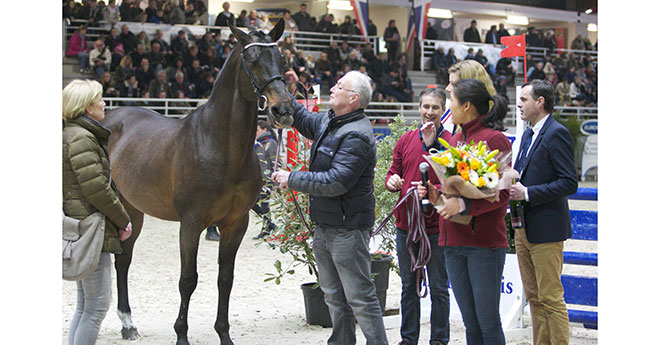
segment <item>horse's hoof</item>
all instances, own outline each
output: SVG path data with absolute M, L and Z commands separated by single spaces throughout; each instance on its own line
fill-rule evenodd
M 186 338 L 182 338 L 177 340 L 176 345 L 190 345 L 190 344 Z
M 122 338 L 125 340 L 136 340 L 139 338 L 139 334 L 137 330 L 137 328 L 133 327 L 131 328 L 122 328 L 121 332 L 122 334 Z

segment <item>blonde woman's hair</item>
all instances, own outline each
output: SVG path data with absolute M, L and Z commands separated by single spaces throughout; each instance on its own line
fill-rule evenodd
M 94 80 L 85 80 L 75 79 L 68 84 L 63 90 L 62 95 L 63 106 L 62 115 L 64 119 L 73 119 L 85 114 L 87 106 L 94 102 L 97 98 L 101 97 L 103 89 L 100 83 Z
M 123 68 L 130 67 L 132 67 L 132 60 L 131 56 L 127 55 L 125 55 L 120 61 L 119 66 Z
M 452 66 L 447 70 L 449 74 L 458 72 L 460 79 L 476 79 L 482 82 L 486 87 L 490 95 L 496 95 L 497 93 L 489 76 L 484 67 L 480 63 L 475 60 L 465 60 L 457 63 Z

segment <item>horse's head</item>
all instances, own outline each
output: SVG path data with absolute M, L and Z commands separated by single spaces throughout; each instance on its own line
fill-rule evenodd
M 293 112 L 292 101 L 288 94 L 284 77 L 284 59 L 276 44 L 284 30 L 284 21 L 281 19 L 267 35 L 257 30 L 247 34 L 237 28 L 230 26 L 232 32 L 239 42 L 237 49 L 241 50 L 240 58 L 241 70 L 245 73 L 241 73 L 241 77 L 246 79 L 242 84 L 245 89 L 244 93 L 250 93 L 256 95 L 258 108 L 266 110 L 270 123 L 279 128 L 289 126 L 293 123 Z

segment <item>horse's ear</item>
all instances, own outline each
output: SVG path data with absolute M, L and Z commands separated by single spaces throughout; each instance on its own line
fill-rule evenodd
M 241 44 L 243 46 L 245 46 L 250 43 L 250 35 L 235 27 L 236 26 L 229 25 L 229 27 L 231 31 L 236 38 Z
M 283 18 L 280 18 L 280 19 L 274 27 L 269 33 L 269 35 L 271 38 L 273 42 L 277 42 L 280 38 L 282 35 L 284 31 L 284 22 Z

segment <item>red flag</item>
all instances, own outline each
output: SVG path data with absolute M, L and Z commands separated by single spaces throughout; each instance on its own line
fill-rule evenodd
M 525 56 L 526 48 L 525 39 L 525 35 L 520 35 L 516 36 L 505 36 L 501 37 L 501 44 L 508 46 L 501 51 L 501 57 L 506 57 Z

